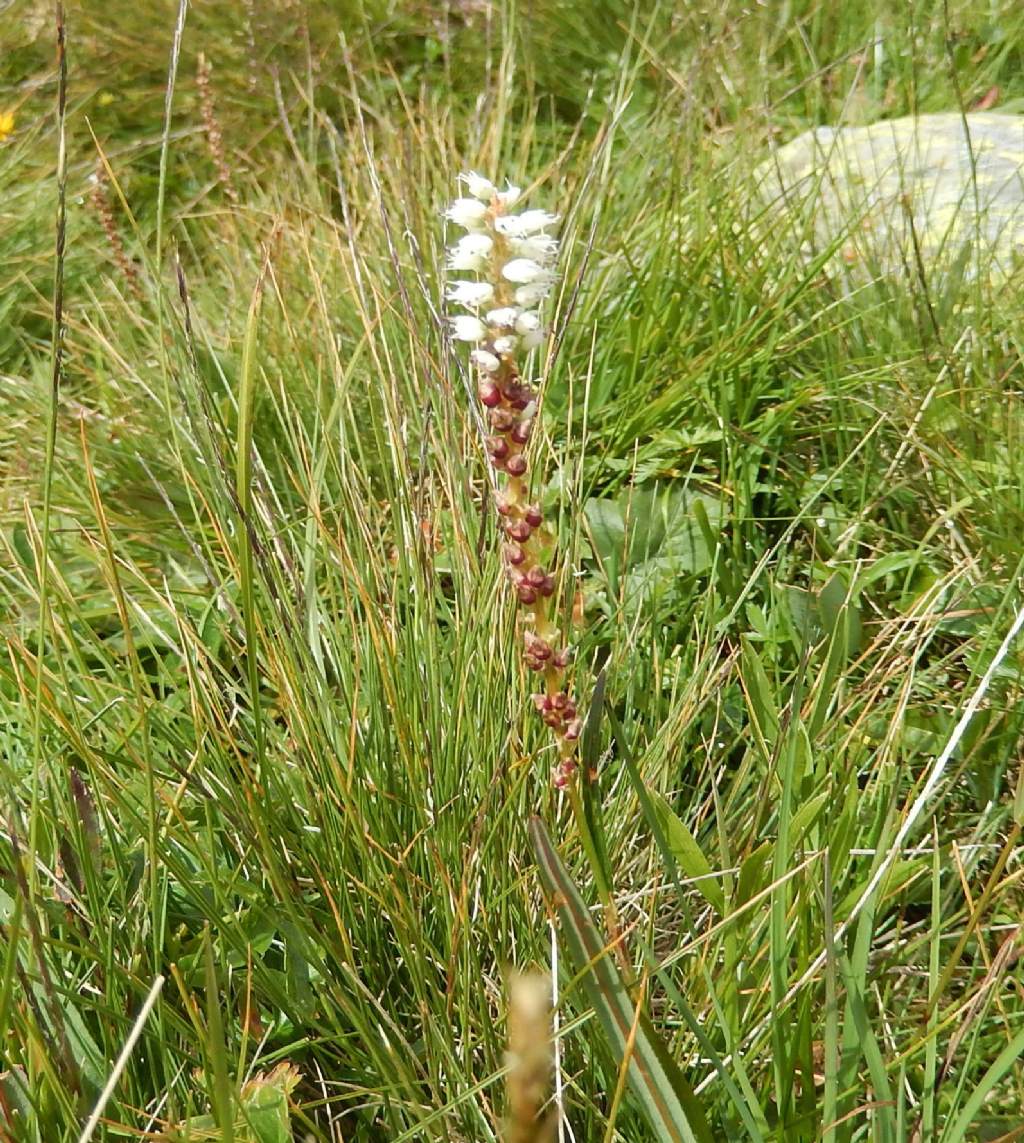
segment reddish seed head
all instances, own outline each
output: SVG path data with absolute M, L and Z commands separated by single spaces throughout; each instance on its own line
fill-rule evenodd
M 539 507 L 535 505 L 529 505 L 524 512 L 523 519 L 529 524 L 531 528 L 538 528 L 543 522 L 543 516 Z
M 528 466 L 525 457 L 519 454 L 509 457 L 507 462 L 506 469 L 510 476 L 518 478 L 523 476 L 527 472 Z
M 552 665 L 559 669 L 565 669 L 571 660 L 571 652 L 569 648 L 562 648 L 554 654 L 552 661 Z
M 510 539 L 518 543 L 524 543 L 528 541 L 532 531 L 529 525 L 524 521 L 520 520 L 512 523 L 506 526 L 506 533 Z
M 496 500 L 496 509 L 499 515 L 503 517 L 509 516 L 512 512 L 512 505 L 502 497 L 498 497 Z
M 490 414 L 490 420 L 492 428 L 497 432 L 504 433 L 514 428 L 517 422 L 514 413 L 507 409 L 503 408 L 493 408 Z
M 505 557 L 507 561 L 511 566 L 516 567 L 522 564 L 526 560 L 526 555 L 522 548 L 515 544 L 510 544 L 505 546 Z
M 501 403 L 502 397 L 500 389 L 493 381 L 485 380 L 480 383 L 478 389 L 478 395 L 481 402 L 485 407 L 493 409 Z
M 546 576 L 544 569 L 539 565 L 535 565 L 526 572 L 526 578 L 529 583 L 536 588 L 540 588 L 544 583 Z
M 532 421 L 527 420 L 516 423 L 512 429 L 511 434 L 513 441 L 519 444 L 526 444 L 530 437 L 532 429 Z
M 498 460 L 505 459 L 509 454 L 510 448 L 508 443 L 503 437 L 493 436 L 488 439 L 487 445 L 489 453 L 493 459 Z
M 549 598 L 554 594 L 555 588 L 555 579 L 550 575 L 546 575 L 541 583 L 537 585 L 540 592 L 545 598 Z
M 559 711 L 564 711 L 565 708 L 569 701 L 568 696 L 563 692 L 558 692 L 550 697 L 550 705 L 552 710 Z
M 575 718 L 566 725 L 563 737 L 569 741 L 576 741 L 580 736 L 582 728 L 581 719 Z

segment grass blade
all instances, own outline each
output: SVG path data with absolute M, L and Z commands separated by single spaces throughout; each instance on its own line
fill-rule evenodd
M 583 987 L 596 1012 L 617 1062 L 625 1060 L 631 1037 L 633 1041 L 628 1063 L 629 1083 L 657 1139 L 666 1143 L 703 1143 L 713 1138 L 693 1091 L 668 1053 L 645 1013 L 638 1014 L 624 982 L 577 889 L 564 866 L 543 823 L 537 817 L 530 821 L 530 834 L 540 870 L 543 890 L 557 913 L 573 959 L 581 973 Z

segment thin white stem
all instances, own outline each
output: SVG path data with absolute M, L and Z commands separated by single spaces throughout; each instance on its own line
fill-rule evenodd
M 118 1083 L 159 995 L 165 980 L 164 976 L 160 975 L 155 979 L 95 1106 L 78 1139 L 78 1143 L 89 1143 L 96 1128 L 105 1107 Z

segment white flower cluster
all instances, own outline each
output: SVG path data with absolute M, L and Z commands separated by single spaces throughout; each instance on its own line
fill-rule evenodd
M 503 359 L 513 358 L 519 350 L 527 351 L 543 343 L 545 332 L 536 309 L 550 291 L 555 279 L 552 267 L 558 253 L 558 241 L 546 232 L 558 223 L 558 217 L 543 210 L 527 210 L 515 215 L 509 210 L 520 199 L 520 188 L 510 185 L 501 191 L 489 180 L 473 172 L 459 176 L 469 195 L 455 200 L 446 211 L 446 219 L 467 231 L 448 251 L 448 270 L 478 274 L 477 279 L 457 279 L 450 283 L 446 298 L 469 311 L 450 319 L 453 338 L 475 345 L 471 358 L 483 373 L 498 374 Z

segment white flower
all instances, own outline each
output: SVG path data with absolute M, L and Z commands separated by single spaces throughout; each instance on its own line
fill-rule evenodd
M 550 280 L 550 273 L 538 263 L 530 259 L 522 258 L 517 258 L 506 263 L 503 267 L 501 273 L 506 280 L 521 285 L 530 283 Z
M 524 308 L 534 306 L 546 297 L 550 289 L 550 281 L 537 281 L 517 288 L 514 295 L 516 303 Z
M 460 315 L 449 319 L 451 326 L 452 335 L 456 340 L 479 343 L 486 337 L 487 331 L 485 326 L 477 317 L 469 315 Z
M 521 188 L 513 185 L 507 181 L 506 190 L 497 193 L 498 200 L 506 207 L 511 207 L 518 201 L 522 193 Z
M 517 333 L 524 335 L 535 332 L 541 328 L 540 320 L 537 314 L 531 311 L 524 311 L 518 317 L 515 322 L 515 329 Z
M 542 210 L 528 210 L 519 215 L 511 215 L 498 218 L 495 222 L 495 227 L 501 234 L 514 238 L 523 239 L 559 222 L 558 216 Z
M 558 241 L 549 235 L 538 234 L 530 237 L 512 241 L 512 248 L 518 256 L 529 258 L 541 263 L 545 263 L 554 259 L 558 250 Z
M 484 269 L 485 260 L 489 255 L 493 247 L 493 240 L 489 235 L 482 233 L 470 233 L 463 236 L 449 251 L 448 268 L 463 271 L 479 271 Z
M 510 328 L 515 324 L 520 313 L 519 309 L 515 307 L 502 307 L 489 311 L 486 315 L 486 320 L 489 325 L 502 328 Z
M 494 298 L 494 288 L 491 283 L 460 280 L 452 283 L 447 292 L 447 297 L 449 301 L 471 308 L 475 308 L 488 303 Z
M 483 225 L 488 212 L 488 205 L 474 198 L 457 198 L 449 207 L 446 212 L 445 217 L 450 221 L 469 230 L 478 229 Z
M 523 335 L 522 340 L 522 345 L 525 350 L 528 351 L 538 347 L 544 343 L 547 337 L 547 331 L 542 328 L 538 328 Z
M 498 357 L 488 351 L 481 349 L 474 349 L 470 354 L 471 360 L 482 370 L 489 373 L 496 372 L 500 367 L 500 361 Z
M 505 336 L 494 339 L 493 344 L 495 352 L 499 354 L 508 355 L 515 352 L 517 341 L 516 337 Z
M 488 179 L 470 170 L 470 172 L 459 175 L 459 180 L 464 183 L 469 194 L 476 199 L 489 203 L 496 191 L 494 184 Z

